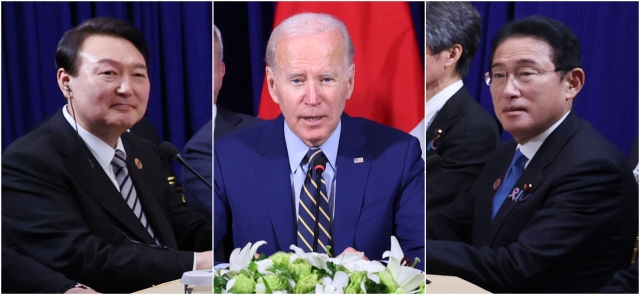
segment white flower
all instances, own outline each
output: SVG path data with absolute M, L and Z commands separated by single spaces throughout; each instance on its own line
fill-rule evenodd
M 256 261 L 257 267 L 258 265 L 258 271 L 262 274 L 266 274 L 264 275 L 271 273 L 270 271 L 267 271 L 267 269 L 272 267 L 274 263 L 273 262 L 271 259 L 264 259 L 260 261 Z
M 305 253 L 302 249 L 292 244 L 289 249 L 294 250 L 295 254 L 291 255 L 289 263 L 293 263 L 298 258 L 306 261 L 313 266 L 319 269 L 327 269 L 326 263 L 332 259 L 326 254 L 322 254 L 314 252 Z
M 342 265 L 346 268 L 351 272 L 358 271 L 366 272 L 367 274 L 371 274 L 386 270 L 385 269 L 385 266 L 379 262 L 377 261 L 357 260 L 359 261 L 353 261 Z
M 335 273 L 333 280 L 329 277 L 322 278 L 322 284 L 316 284 L 316 288 L 315 293 L 318 294 L 344 294 L 344 289 L 348 284 L 349 280 L 349 276 L 345 272 L 339 271 Z
M 391 247 L 390 251 L 385 251 L 383 254 L 383 258 L 389 258 L 389 261 L 387 265 L 387 271 L 389 271 L 393 278 L 399 286 L 401 288 L 408 291 L 416 289 L 425 278 L 424 274 L 421 270 L 411 267 L 401 265 L 401 260 L 403 259 L 404 255 L 395 236 L 391 236 Z
M 247 270 L 250 263 L 254 257 L 257 249 L 262 245 L 267 243 L 264 241 L 257 241 L 252 247 L 252 243 L 249 242 L 243 249 L 238 248 L 234 249 L 232 253 L 231 253 L 229 265 L 229 270 L 233 272 L 237 272 L 244 269 Z

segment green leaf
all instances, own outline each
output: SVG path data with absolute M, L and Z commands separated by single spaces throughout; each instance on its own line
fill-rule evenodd
M 264 283 L 266 291 L 266 294 L 273 294 L 273 292 L 268 283 L 262 274 L 258 274 L 260 275 L 260 278 L 262 278 L 262 282 Z
M 380 283 L 381 284 L 377 284 L 372 280 L 368 279 L 365 283 L 366 292 L 369 294 L 381 294 L 388 293 L 385 285 Z

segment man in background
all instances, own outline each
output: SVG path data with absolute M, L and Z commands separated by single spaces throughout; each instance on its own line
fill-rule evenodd
M 426 115 L 427 125 L 426 137 L 427 141 L 426 156 L 439 155 L 443 161 L 438 167 L 426 170 L 426 208 L 427 216 L 438 212 L 453 202 L 456 197 L 471 186 L 484 167 L 485 163 L 500 142 L 500 134 L 496 121 L 470 94 L 462 80 L 467 75 L 474 56 L 479 45 L 481 22 L 479 13 L 471 4 L 464 2 L 426 2 Z
M 186 144 L 184 153 L 186 161 L 201 175 L 212 184 L 212 129 L 214 140 L 237 130 L 251 125 L 261 121 L 258 118 L 235 112 L 217 106 L 217 100 L 226 68 L 223 58 L 223 44 L 221 35 L 219 29 L 214 24 L 214 53 L 213 78 L 214 90 L 213 119 L 206 123 Z M 182 172 L 183 181 L 182 190 L 184 191 L 187 204 L 194 209 L 210 220 L 212 215 L 212 189 L 207 186 L 189 170 L 183 167 Z

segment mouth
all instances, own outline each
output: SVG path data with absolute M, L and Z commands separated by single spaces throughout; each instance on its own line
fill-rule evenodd
M 518 107 L 512 106 L 514 107 L 507 107 L 503 109 L 503 113 L 505 113 L 508 115 L 518 115 L 526 112 L 526 108 L 522 107 Z
M 112 108 L 120 110 L 127 110 L 134 109 L 134 107 L 132 105 L 128 104 L 124 104 L 116 103 L 118 104 L 114 104 L 110 107 Z
M 304 116 L 300 119 L 312 125 L 315 125 L 320 123 L 324 118 L 324 116 Z

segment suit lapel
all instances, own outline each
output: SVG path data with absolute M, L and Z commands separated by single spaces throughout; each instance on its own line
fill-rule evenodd
M 342 127 L 340 138 L 336 168 L 336 192 L 335 209 L 333 225 L 333 236 L 334 248 L 338 251 L 354 245 L 355 233 L 359 216 L 356 212 L 360 212 L 362 205 L 372 159 L 372 154 L 363 150 L 366 140 L 356 121 L 345 114 L 342 115 Z M 363 158 L 365 162 L 359 163 L 355 163 L 354 158 Z
M 463 87 L 452 96 L 438 112 L 426 133 L 427 149 L 426 156 L 433 154 L 437 154 L 438 152 L 439 143 L 448 133 L 452 123 L 459 114 L 462 109 L 465 97 L 470 95 L 464 85 Z
M 237 126 L 241 123 L 243 119 L 235 113 L 229 111 L 225 109 L 218 106 L 217 108 L 217 112 L 215 120 L 216 127 L 214 131 L 214 140 L 217 139 L 225 134 L 228 134 L 238 129 Z
M 290 178 L 291 173 L 290 169 L 286 143 L 284 136 L 284 117 L 281 115 L 274 120 L 270 122 L 262 137 L 258 139 L 258 148 L 263 156 L 253 162 L 256 177 L 260 185 L 261 193 L 267 206 L 272 223 L 277 238 L 277 242 L 281 250 L 288 251 L 290 245 L 296 244 L 296 233 L 295 210 L 292 193 Z
M 525 190 L 519 198 L 515 201 L 507 198 L 497 213 L 490 225 L 487 244 L 491 244 L 495 239 L 501 228 L 510 216 L 511 211 L 517 206 L 521 205 L 530 197 L 534 195 L 537 188 L 539 188 L 545 179 L 544 173 L 546 168 L 555 160 L 562 149 L 575 133 L 578 129 L 580 120 L 573 111 L 567 117 L 564 122 L 560 124 L 556 130 L 549 135 L 521 175 L 515 186 L 524 191 L 525 184 L 531 184 L 531 189 Z M 515 152 L 515 142 L 513 142 L 512 152 L 507 164 L 502 173 L 505 174 L 512 157 Z M 488 219 L 491 219 L 491 212 L 489 208 Z M 491 205 L 493 196 L 491 198 Z
M 120 193 L 115 187 L 111 181 L 83 141 L 65 119 L 60 110 L 52 119 L 52 132 L 58 134 L 56 144 L 56 148 L 59 152 L 67 157 L 66 167 L 71 175 L 87 194 L 91 197 L 99 204 L 120 224 L 136 235 L 136 237 L 132 237 L 146 242 L 150 236 L 142 226 L 140 222 L 126 203 Z
M 163 214 L 164 210 L 158 205 L 157 197 L 152 195 L 152 191 L 147 187 L 154 183 L 146 169 L 145 164 L 150 164 L 154 159 L 138 149 L 131 142 L 131 134 L 125 133 L 122 137 L 123 144 L 127 154 L 126 164 L 144 213 L 148 222 L 152 227 L 154 234 L 163 245 L 173 248 L 178 247 L 175 243 L 176 239 L 171 229 L 171 225 L 168 220 Z M 155 244 L 155 242 L 138 220 L 139 227 L 136 226 L 138 233 L 145 243 L 150 244 Z M 141 169 L 136 164 L 136 158 L 139 161 Z M 163 184 L 157 184 L 159 187 Z M 130 213 L 133 210 L 129 209 Z

